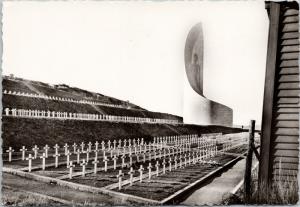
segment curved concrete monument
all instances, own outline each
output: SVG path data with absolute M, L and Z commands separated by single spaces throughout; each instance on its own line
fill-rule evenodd
M 204 81 L 203 74 L 203 35 L 202 24 L 198 23 L 191 29 L 187 37 L 185 48 L 185 68 L 188 82 L 191 87 L 185 87 L 184 117 L 184 122 L 191 123 L 206 125 L 217 125 L 232 126 L 233 114 L 232 109 L 226 106 L 208 99 L 204 97 L 203 85 Z

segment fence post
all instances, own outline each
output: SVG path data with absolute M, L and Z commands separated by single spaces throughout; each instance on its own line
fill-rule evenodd
M 249 201 L 251 194 L 251 173 L 252 165 L 253 149 L 252 147 L 254 143 L 255 125 L 255 120 L 251 120 L 250 123 L 249 134 L 249 138 L 248 151 L 246 159 L 246 165 L 244 179 L 244 197 L 245 203 L 246 205 Z

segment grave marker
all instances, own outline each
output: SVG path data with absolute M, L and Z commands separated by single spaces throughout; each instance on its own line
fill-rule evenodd
M 32 160 L 33 158 L 31 154 L 29 154 L 28 158 L 25 159 L 28 160 L 28 172 L 31 172 L 32 168 Z
M 147 168 L 148 170 L 148 178 L 150 181 L 151 177 L 151 166 L 152 168 L 151 163 L 150 161 L 149 164 Z
M 54 147 L 55 151 L 55 154 L 58 154 L 58 151 L 59 147 L 56 143 Z
M 38 149 L 39 149 L 36 144 L 33 149 L 32 147 L 32 149 L 34 152 L 34 159 L 38 158 L 37 157 Z
M 68 149 L 66 154 L 65 154 L 67 158 L 67 167 L 68 167 L 70 160 L 70 155 L 72 155 L 72 152 L 71 154 L 69 150 Z
M 80 149 L 77 149 L 76 156 L 77 154 L 77 164 L 80 164 L 80 152 L 81 154 Z
M 143 173 L 144 169 L 142 165 L 140 165 L 140 167 L 138 171 L 140 172 L 140 182 L 142 182 L 143 177 Z
M 11 162 L 12 158 L 12 152 L 13 152 L 15 151 L 11 148 L 13 147 L 9 147 L 9 149 L 5 151 L 8 152 L 9 156 L 9 162 Z
M 83 142 L 80 144 L 81 148 L 82 153 L 84 151 L 85 143 Z
M 45 155 L 47 159 L 48 157 L 48 150 L 51 148 L 47 145 L 44 146 L 46 147 L 42 148 L 45 150 Z
M 77 148 L 77 144 L 74 142 L 73 146 L 72 144 L 73 148 L 73 152 L 75 155 Z
M 67 143 L 64 145 L 65 153 L 65 157 L 67 155 L 68 151 L 68 147 L 69 147 Z
M 116 167 L 117 157 L 115 154 L 113 158 L 112 157 L 113 161 L 113 168 L 115 171 Z
M 67 168 L 69 168 L 69 179 L 72 179 L 73 169 L 75 166 L 75 164 L 73 164 L 73 160 L 72 162 L 71 160 Z
M 166 170 L 165 165 L 166 163 L 164 158 L 162 163 L 163 167 L 163 174 L 165 174 Z
M 159 163 L 160 162 L 156 161 L 156 166 L 155 164 L 156 168 L 156 176 L 160 175 L 159 174 Z
M 124 175 L 124 173 L 122 173 L 122 170 L 119 170 L 119 172 L 117 176 L 117 177 L 119 180 L 119 190 L 121 190 L 122 184 L 122 178 Z
M 87 161 L 86 163 L 85 159 L 83 159 L 82 163 L 79 165 L 82 166 L 82 177 L 85 177 L 86 169 Z
M 94 165 L 94 174 L 97 174 L 97 165 L 99 162 L 96 158 L 96 156 L 93 162 L 92 162 Z
M 57 153 L 56 152 L 53 156 L 55 159 L 55 168 L 59 167 L 58 166 L 58 157 L 61 155 Z
M 92 150 L 91 151 L 92 145 L 92 143 L 90 141 L 88 144 L 88 151 L 91 152 Z
M 40 158 L 42 159 L 42 170 L 45 170 L 45 161 L 46 155 L 44 152 Z
M 107 163 L 109 160 L 106 155 L 103 159 L 104 165 L 104 171 L 107 172 Z
M 22 149 L 19 150 L 22 152 L 22 160 L 25 160 L 25 152 L 28 150 L 24 147 L 26 146 L 22 146 Z
M 129 172 L 128 173 L 130 176 L 130 186 L 132 186 L 133 181 L 133 177 L 134 171 L 132 167 L 131 167 Z

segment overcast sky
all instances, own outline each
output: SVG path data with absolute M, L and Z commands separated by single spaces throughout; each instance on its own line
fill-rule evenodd
M 184 48 L 186 37 L 190 29 L 198 22 L 202 22 L 204 37 L 204 94 L 210 99 L 226 105 L 232 108 L 234 113 L 234 124 L 248 124 L 250 119 L 255 119 L 260 123 L 261 116 L 267 44 L 268 18 L 263 1 L 225 1 L 221 2 L 207 1 L 164 1 L 160 2 L 144 1 L 119 2 L 107 1 L 47 1 L 43 2 L 31 1 L 4 1 L 3 6 L 3 73 L 8 74 L 12 73 L 19 77 L 55 84 L 63 83 L 126 100 L 151 110 L 170 113 L 182 116 L 184 99 L 183 90 L 186 80 L 184 65 Z

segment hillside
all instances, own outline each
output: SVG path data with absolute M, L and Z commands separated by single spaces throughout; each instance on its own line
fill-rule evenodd
M 70 120 L 53 120 L 41 119 L 21 118 L 5 117 L 3 120 L 2 130 L 3 134 L 3 147 L 13 146 L 19 148 L 23 146 L 32 146 L 35 144 L 39 146 L 43 146 L 46 144 L 53 146 L 56 144 L 62 145 L 66 143 L 73 144 L 71 143 L 92 142 L 113 139 L 143 138 L 149 142 L 151 138 L 157 136 L 168 136 L 184 134 L 220 133 L 228 133 L 239 132 L 242 130 L 219 126 L 209 126 L 187 125 L 176 125 L 178 126 L 163 124 L 148 124 L 103 122 Z
M 19 78 L 13 78 L 3 77 L 3 91 L 9 91 L 22 94 L 22 93 L 37 94 L 68 99 L 94 102 L 106 104 L 116 105 L 119 107 L 112 107 L 104 105 L 86 104 L 78 103 L 32 97 L 27 97 L 23 95 L 9 94 L 4 94 L 2 102 L 3 104 L 3 109 L 8 108 L 15 108 L 24 109 L 67 112 L 78 113 L 87 113 L 94 114 L 92 113 L 123 116 L 142 117 L 166 119 L 175 119 L 182 122 L 182 117 L 177 116 L 165 113 L 153 112 L 144 109 L 136 105 L 97 93 L 91 92 L 77 88 L 67 86 L 63 84 L 51 86 L 51 85 L 45 83 L 21 79 Z
M 180 124 L 164 124 L 140 122 L 134 123 L 127 122 L 90 120 L 76 120 L 68 118 L 61 119 L 35 116 L 30 117 L 6 115 L 3 110 L 2 127 L 3 148 L 5 149 L 9 147 L 18 148 L 25 146 L 29 147 L 35 145 L 42 146 L 46 144 L 51 145 L 57 144 L 62 145 L 66 143 L 96 141 L 112 139 L 143 138 L 147 141 L 156 136 L 169 136 L 187 134 L 218 133 L 229 133 L 240 132 L 240 129 L 220 126 L 203 126 L 182 124 L 182 117 L 169 114 L 149 111 L 133 104 L 97 93 L 95 93 L 63 85 L 52 86 L 48 84 L 39 82 L 15 78 L 3 77 L 3 108 L 33 110 L 64 112 L 76 113 L 97 114 L 149 118 L 171 120 L 178 120 Z

